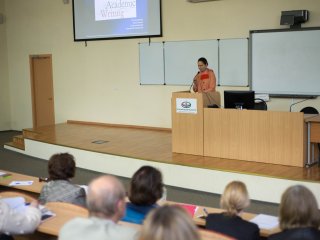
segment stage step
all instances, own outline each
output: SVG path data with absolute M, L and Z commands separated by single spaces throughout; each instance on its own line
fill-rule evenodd
M 14 147 L 24 150 L 25 148 L 24 139 L 23 135 L 18 135 L 13 137 L 13 141 L 12 143 Z
M 22 135 L 17 135 L 19 136 L 15 136 L 14 135 L 13 140 L 12 142 L 5 143 L 5 145 L 13 147 L 18 149 L 25 150 L 25 148 L 24 139 Z
M 24 138 L 34 138 L 38 136 L 40 134 L 32 129 L 23 129 L 23 130 L 22 134 Z
M 24 139 L 26 138 L 30 138 L 35 137 L 40 134 L 37 132 L 33 131 L 33 129 L 24 129 L 23 128 L 22 135 L 20 135 L 14 136 L 12 142 L 5 143 L 5 145 L 22 150 L 25 150 L 25 143 Z

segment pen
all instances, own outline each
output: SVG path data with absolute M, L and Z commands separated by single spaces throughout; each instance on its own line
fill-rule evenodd
M 203 211 L 207 217 L 209 214 L 209 212 L 205 209 L 207 208 L 203 208 Z

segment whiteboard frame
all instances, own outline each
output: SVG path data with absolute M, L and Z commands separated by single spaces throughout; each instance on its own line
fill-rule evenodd
M 296 49 L 298 48 L 290 48 L 296 50 L 291 52 L 287 50 L 284 54 L 279 54 L 279 56 L 286 58 L 278 58 L 280 59 L 286 59 L 281 61 L 273 61 L 272 63 L 276 69 L 268 68 L 271 73 L 279 73 L 279 77 L 282 73 L 287 73 L 290 77 L 290 82 L 288 77 L 287 81 L 281 82 L 284 77 L 280 80 L 274 81 L 276 84 L 265 87 L 261 85 L 257 87 L 255 81 L 257 68 L 258 69 L 262 67 L 257 64 L 256 49 L 253 45 L 256 43 L 253 38 L 259 34 L 295 33 L 295 32 L 299 33 L 309 31 L 320 31 L 320 27 L 309 27 L 311 28 L 289 29 L 280 29 L 258 30 L 250 31 L 249 50 L 249 69 L 250 89 L 254 90 L 258 93 L 266 93 L 276 97 L 312 97 L 320 95 L 320 81 L 315 80 L 318 78 L 316 75 L 320 76 L 320 66 L 313 66 L 313 69 L 318 69 L 319 74 L 311 73 L 314 71 L 308 71 L 309 67 L 306 63 L 311 64 L 319 63 L 319 61 L 311 58 L 306 61 L 302 61 L 303 64 L 301 68 L 301 72 L 299 72 L 300 67 L 292 67 L 292 73 L 288 70 L 287 66 L 295 66 L 296 56 L 302 59 L 306 59 L 305 52 L 314 54 L 312 53 L 316 51 L 311 51 L 306 48 L 305 51 L 301 51 L 302 55 Z M 291 37 L 286 43 L 290 46 L 296 46 L 294 45 L 296 39 Z M 320 40 L 317 47 L 317 52 L 320 52 Z M 263 82 L 259 79 L 264 84 L 269 82 L 263 78 Z M 301 76 L 302 73 L 303 77 L 296 79 L 296 76 Z M 278 48 L 279 52 L 283 50 L 282 48 Z M 282 62 L 287 64 L 282 66 L 281 67 Z M 267 89 L 262 92 L 261 88 Z M 317 55 L 312 57 L 318 59 Z M 312 91 L 316 89 L 319 92 Z M 312 84 L 316 82 L 316 86 Z M 274 79 L 269 76 L 269 79 Z M 282 45 L 286 47 L 288 45 Z M 270 51 L 265 50 L 269 53 Z M 262 65 L 267 67 L 266 65 Z M 258 67 L 254 66 L 258 65 Z

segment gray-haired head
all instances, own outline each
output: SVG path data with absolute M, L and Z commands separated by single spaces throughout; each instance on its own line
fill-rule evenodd
M 115 177 L 107 175 L 105 175 L 97 178 L 92 181 L 89 185 L 87 197 L 87 206 L 91 216 L 94 216 L 106 218 L 112 218 L 117 221 L 123 216 L 125 209 L 125 190 L 122 183 Z

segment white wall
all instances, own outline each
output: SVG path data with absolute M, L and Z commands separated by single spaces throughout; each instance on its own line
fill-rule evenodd
M 73 42 L 72 15 L 72 4 L 65 5 L 61 0 L 0 0 L 1 3 L 5 2 L 7 19 L 6 25 L 7 33 L 6 37 L 8 53 L 8 74 L 10 83 L 11 115 L 11 128 L 19 130 L 23 128 L 32 127 L 32 117 L 29 62 L 29 55 L 51 53 L 53 58 L 53 72 L 56 122 L 63 122 L 69 119 L 87 121 L 161 127 L 171 127 L 171 111 L 170 107 L 171 95 L 172 91 L 187 90 L 188 86 L 184 87 L 164 86 L 139 86 L 139 67 L 138 42 L 145 42 L 149 39 L 131 39 L 88 42 L 87 48 L 83 42 Z M 152 39 L 152 41 L 170 41 L 249 37 L 249 30 L 283 28 L 279 23 L 281 10 L 306 9 L 310 11 L 310 21 L 303 27 L 320 26 L 320 6 L 318 0 L 241 0 L 225 0 L 194 4 L 183 0 L 162 0 L 163 37 Z M 280 110 L 288 110 L 291 100 L 272 100 L 269 104 L 269 109 Z M 320 110 L 320 101 L 316 100 L 305 105 L 316 105 Z M 0 61 L 5 63 L 6 59 L 1 56 Z M 300 104 L 295 110 L 299 110 L 304 105 Z M 5 42 L 1 33 L 0 42 Z M 0 127 L 3 122 L 0 117 Z M 5 76 L 1 73 L 1 79 Z
M 7 43 L 6 30 L 6 24 L 4 23 L 5 24 L 0 24 L 0 131 L 5 130 L 9 130 L 11 129 L 10 122 L 10 107 L 9 88 L 8 65 Z M 4 0 L 0 0 L 0 14 L 3 14 L 5 18 L 5 2 Z

